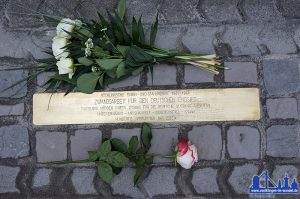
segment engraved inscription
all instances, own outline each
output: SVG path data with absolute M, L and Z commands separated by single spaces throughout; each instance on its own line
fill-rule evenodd
M 235 89 L 208 89 L 198 90 L 194 89 L 186 90 L 161 90 L 139 91 L 99 92 L 90 95 L 79 93 L 71 93 L 65 97 L 61 94 L 53 94 L 48 107 L 48 103 L 51 94 L 35 94 L 33 102 L 34 106 L 34 123 L 42 125 L 45 124 L 70 124 L 93 123 L 127 123 L 156 122 L 171 122 L 200 121 L 245 120 L 256 120 L 260 118 L 259 103 L 259 93 L 257 88 L 239 88 Z

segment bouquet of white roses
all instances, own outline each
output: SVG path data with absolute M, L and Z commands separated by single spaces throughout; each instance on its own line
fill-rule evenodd
M 73 91 L 76 87 L 78 91 L 86 93 L 91 93 L 98 89 L 100 89 L 111 83 L 122 80 L 133 75 L 138 75 L 145 67 L 149 67 L 152 74 L 153 70 L 153 65 L 160 63 L 168 63 L 191 64 L 213 73 L 218 74 L 218 69 L 223 68 L 215 55 L 199 55 L 183 53 L 173 50 L 165 50 L 154 47 L 158 24 L 158 16 L 150 30 L 150 43 L 146 42 L 144 29 L 141 22 L 141 17 L 138 21 L 133 17 L 130 30 L 125 25 L 124 20 L 126 0 L 120 0 L 115 15 L 108 13 L 109 21 L 99 14 L 99 21 L 85 22 L 78 20 L 73 20 L 66 18 L 59 18 L 41 14 L 43 18 L 58 24 L 56 28 L 56 35 L 53 39 L 52 47 L 52 51 L 47 52 L 53 57 L 48 59 L 38 60 L 41 62 L 37 68 L 38 70 L 36 74 L 46 71 L 53 71 L 57 73 L 52 76 L 46 84 L 48 89 L 58 88 L 59 86 L 66 85 L 69 87 L 67 92 Z

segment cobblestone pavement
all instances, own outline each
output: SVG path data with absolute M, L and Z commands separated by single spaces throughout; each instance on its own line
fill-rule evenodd
M 173 143 L 180 137 L 191 139 L 198 146 L 200 162 L 190 170 L 174 167 L 173 163 L 158 159 L 153 167 L 149 168 L 135 188 L 131 180 L 134 174 L 133 168 L 127 168 L 118 176 L 114 178 L 111 186 L 104 183 L 96 176 L 95 164 L 56 166 L 42 163 L 49 161 L 71 159 L 75 160 L 88 157 L 86 151 L 96 148 L 104 138 L 117 137 L 127 141 L 130 136 L 139 134 L 141 124 L 33 126 L 32 121 L 32 94 L 43 90 L 41 86 L 49 74 L 41 75 L 32 82 L 27 82 L 10 90 L 0 93 L 0 198 L 124 198 L 128 197 L 141 198 L 248 198 L 247 190 L 250 185 L 252 176 L 267 168 L 274 179 L 278 179 L 286 173 L 290 176 L 299 178 L 300 159 L 299 146 L 300 78 L 299 66 L 300 28 L 300 0 L 294 0 L 225 0 L 128 0 L 127 19 L 142 14 L 144 24 L 151 24 L 158 10 L 160 22 L 157 45 L 163 48 L 174 48 L 195 53 L 216 53 L 224 58 L 224 64 L 232 69 L 215 76 L 189 66 L 180 65 L 176 66 L 159 65 L 154 68 L 153 82 L 146 70 L 139 76 L 112 85 L 107 90 L 175 89 L 196 88 L 259 87 L 262 113 L 260 121 L 172 123 L 151 125 L 154 129 L 154 146 L 151 151 L 168 151 Z M 21 3 L 27 8 L 52 14 L 95 19 L 97 11 L 105 14 L 105 9 L 114 10 L 118 0 L 27 0 L 0 0 L 0 90 L 21 78 L 31 74 L 33 70 L 15 71 L 2 71 L 11 67 L 25 67 L 34 64 L 36 59 L 44 58 L 43 49 L 50 46 L 54 28 L 45 25 L 42 21 L 31 16 L 20 14 L 28 11 L 16 5 Z M 296 196 L 281 196 L 277 198 L 300 198 Z

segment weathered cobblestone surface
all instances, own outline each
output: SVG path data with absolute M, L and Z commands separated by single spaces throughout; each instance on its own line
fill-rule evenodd
M 255 128 L 250 127 L 246 126 L 233 126 L 228 129 L 227 134 L 227 144 L 229 154 L 231 158 L 239 158 L 254 159 L 258 159 L 259 157 L 260 145 L 260 136 L 259 131 Z
M 0 193 L 16 192 L 20 192 L 18 188 L 16 186 L 16 178 L 20 170 L 20 168 L 18 167 L 12 167 L 4 166 L 0 166 L 0 179 L 1 177 L 0 186 Z
M 5 126 L 0 128 L 0 157 L 3 158 L 16 158 L 23 157 L 29 155 L 29 138 L 28 131 L 26 128 L 19 125 L 13 125 L 9 126 Z
M 208 193 L 215 193 L 220 192 L 217 182 L 217 170 L 212 168 L 202 168 L 204 169 L 199 169 L 194 172 L 193 174 L 192 183 L 197 193 L 203 194 Z
M 267 169 L 274 180 L 281 178 L 286 174 L 290 177 L 299 179 L 300 85 L 299 51 L 300 47 L 300 2 L 296 0 L 226 0 L 127 0 L 126 23 L 130 24 L 132 16 L 143 16 L 143 21 L 146 25 L 145 32 L 149 36 L 149 24 L 153 22 L 157 13 L 159 17 L 159 29 L 156 43 L 158 47 L 196 53 L 215 53 L 222 58 L 224 65 L 230 68 L 215 76 L 191 66 L 175 65 L 159 65 L 154 67 L 153 81 L 148 69 L 140 75 L 109 86 L 108 90 L 190 89 L 259 87 L 262 119 L 255 121 L 203 122 L 158 124 L 151 124 L 154 130 L 151 152 L 171 153 L 173 145 L 180 138 L 188 138 L 197 146 L 200 161 L 190 171 L 174 166 L 172 160 L 157 158 L 152 166 L 144 173 L 137 186 L 133 186 L 134 169 L 130 167 L 124 169 L 120 175 L 114 177 L 111 186 L 107 185 L 96 176 L 96 166 L 92 164 L 53 165 L 46 162 L 58 160 L 87 159 L 87 151 L 95 149 L 100 145 L 101 140 L 114 137 L 128 143 L 131 136 L 140 134 L 141 124 L 33 126 L 32 121 L 32 94 L 45 90 L 41 87 L 52 73 L 43 74 L 32 80 L 0 93 L 0 198 L 139 198 L 228 198 L 237 199 L 250 197 L 247 193 L 253 175 Z M 107 17 L 106 10 L 115 11 L 118 0 L 54 0 L 50 1 L 40 0 L 0 0 L 0 91 L 18 80 L 33 74 L 33 69 L 25 69 L 36 64 L 36 60 L 49 57 L 41 51 L 51 46 L 51 38 L 55 32 L 54 27 L 35 16 L 21 14 L 36 11 L 75 18 L 97 19 L 97 11 Z M 25 70 L 9 71 L 12 67 L 24 67 Z M 283 195 L 279 198 L 298 198 Z
M 50 181 L 50 176 L 52 172 L 52 171 L 53 170 L 49 169 L 41 168 L 43 169 L 39 169 L 36 173 L 33 179 L 33 186 L 34 188 L 38 188 L 49 185 Z

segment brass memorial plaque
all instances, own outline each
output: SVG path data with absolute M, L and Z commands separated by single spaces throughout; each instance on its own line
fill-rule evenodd
M 158 90 L 136 91 L 98 92 L 92 94 L 74 93 L 70 93 L 65 97 L 63 92 L 54 94 L 48 93 L 35 94 L 33 97 L 33 123 L 36 125 L 73 124 L 106 123 L 136 123 L 149 122 L 153 123 L 170 122 L 216 121 L 256 120 L 260 120 L 260 113 L 259 92 L 258 88 L 227 88 L 223 89 L 198 89 L 176 90 Z

